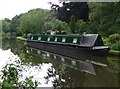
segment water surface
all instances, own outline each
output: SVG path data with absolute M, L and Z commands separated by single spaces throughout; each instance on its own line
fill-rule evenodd
M 21 74 L 24 76 L 20 77 L 20 80 L 24 80 L 26 76 L 33 76 L 33 81 L 37 80 L 39 83 L 39 87 L 45 87 L 62 86 L 81 87 L 118 87 L 118 74 L 119 70 L 118 61 L 119 60 L 118 57 L 108 56 L 107 58 L 99 57 L 99 59 L 95 57 L 92 57 L 93 60 L 86 59 L 82 58 L 82 60 L 78 60 L 60 55 L 52 53 L 46 51 L 33 48 L 24 46 L 24 44 L 15 40 L 3 40 L 2 44 L 2 48 L 0 48 L 0 71 L 4 65 L 11 63 L 13 63 L 21 66 L 22 70 Z

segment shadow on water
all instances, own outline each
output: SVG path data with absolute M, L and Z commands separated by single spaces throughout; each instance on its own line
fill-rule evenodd
M 11 49 L 11 52 L 18 56 L 19 57 L 22 64 L 26 66 L 31 65 L 31 67 L 37 66 L 40 67 L 42 66 L 38 64 L 51 64 L 52 66 L 48 68 L 46 72 L 48 74 L 43 77 L 46 81 L 45 83 L 47 84 L 50 80 L 52 83 L 54 87 L 59 86 L 82 87 L 117 87 L 118 85 L 118 74 L 120 70 L 119 69 L 118 63 L 120 64 L 116 58 L 112 57 L 97 57 L 91 56 L 91 58 L 87 57 L 83 58 L 83 57 L 78 60 L 58 54 L 56 54 L 49 52 L 33 48 L 24 46 L 23 43 L 13 40 L 4 40 L 3 42 L 2 49 L 5 50 Z M 41 76 L 40 74 L 39 76 Z M 52 78 L 52 82 L 51 80 Z

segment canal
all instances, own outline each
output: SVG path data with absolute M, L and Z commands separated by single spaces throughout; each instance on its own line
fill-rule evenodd
M 26 77 L 32 76 L 34 82 L 36 79 L 37 83 L 38 81 L 39 87 L 49 87 L 58 86 L 81 87 L 118 87 L 119 85 L 118 79 L 119 69 L 120 62 L 118 62 L 119 60 L 117 56 L 109 56 L 104 58 L 102 57 L 96 58 L 98 57 L 92 57 L 91 56 L 92 60 L 89 59 L 89 57 L 84 59 L 85 58 L 77 59 L 71 58 L 58 54 L 56 54 L 42 50 L 37 49 L 29 47 L 27 47 L 21 42 L 14 40 L 8 40 L 4 39 L 2 43 L 2 47 L 0 49 L 0 70 L 3 69 L 1 68 L 7 64 L 8 64 L 12 63 L 20 66 L 22 69 L 21 74 L 24 75 L 20 77 L 20 80 L 24 80 L 25 76 Z

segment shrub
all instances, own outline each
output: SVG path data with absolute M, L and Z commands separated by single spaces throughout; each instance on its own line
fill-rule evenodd
M 111 45 L 111 49 L 114 50 L 120 51 L 120 43 L 115 43 Z
M 102 38 L 103 42 L 105 45 L 109 45 L 108 38 Z
M 72 15 L 70 19 L 70 28 L 72 33 L 75 34 L 76 30 L 76 21 L 75 16 Z
M 6 66 L 2 68 L 0 77 L 2 81 L 0 84 L 0 87 L 3 89 L 17 89 L 18 86 L 18 89 L 20 88 L 21 89 L 25 89 L 23 88 L 28 89 L 35 89 L 37 86 L 37 82 L 35 81 L 36 82 L 32 81 L 32 80 L 31 76 L 30 78 L 26 78 L 25 80 L 21 81 L 19 81 L 19 75 L 20 77 L 19 73 L 21 70 L 21 69 L 18 65 L 10 64 L 6 64 L 8 65 L 4 65 Z
M 120 42 L 120 34 L 113 34 L 108 37 L 110 43 L 115 43 Z

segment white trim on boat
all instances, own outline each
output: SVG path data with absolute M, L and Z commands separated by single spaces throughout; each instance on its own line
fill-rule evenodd
M 107 46 L 95 46 L 91 49 L 107 49 L 109 47 Z

